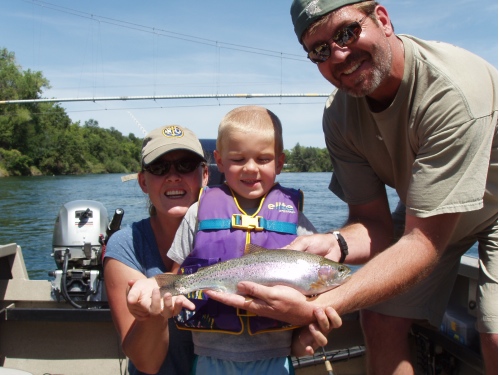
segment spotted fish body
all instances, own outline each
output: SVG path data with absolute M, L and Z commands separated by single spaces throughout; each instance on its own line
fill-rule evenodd
M 232 259 L 199 269 L 196 273 L 188 275 L 162 274 L 155 276 L 160 288 L 161 295 L 168 293 L 175 295 L 186 294 L 199 290 L 218 290 L 230 293 L 237 293 L 237 284 L 242 281 L 251 281 L 268 286 L 285 285 L 296 289 L 305 295 L 312 295 L 319 294 L 336 287 L 343 283 L 350 275 L 350 269 L 344 265 L 313 254 L 292 250 L 270 250 L 254 245 L 248 245 L 247 254 L 242 257 Z

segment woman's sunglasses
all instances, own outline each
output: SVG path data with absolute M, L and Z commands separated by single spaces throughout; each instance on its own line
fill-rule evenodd
M 154 175 L 159 176 L 163 176 L 169 173 L 170 169 L 172 165 L 174 166 L 176 171 L 180 174 L 187 174 L 192 172 L 198 168 L 203 162 L 199 160 L 187 159 L 178 159 L 180 160 L 168 161 L 161 161 L 149 164 L 143 167 L 144 171 L 146 171 Z
M 366 15 L 360 20 L 352 23 L 344 27 L 339 30 L 326 42 L 319 45 L 315 47 L 310 51 L 308 53 L 307 57 L 313 62 L 317 64 L 324 62 L 330 57 L 331 53 L 331 43 L 334 42 L 338 47 L 342 48 L 356 41 L 359 37 L 362 31 L 362 22 L 369 16 Z

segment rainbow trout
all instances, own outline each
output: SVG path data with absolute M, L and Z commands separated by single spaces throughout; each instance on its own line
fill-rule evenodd
M 247 255 L 217 263 L 213 265 L 201 268 L 195 273 L 187 275 L 161 274 L 155 276 L 157 282 L 160 287 L 161 296 L 168 292 L 174 295 L 187 294 L 194 291 L 209 289 L 232 293 L 237 293 L 237 284 L 241 281 L 251 281 L 268 286 L 285 285 L 296 289 L 305 295 L 312 295 L 319 294 L 336 287 L 343 283 L 350 275 L 350 269 L 344 265 L 327 259 L 321 256 L 294 250 L 270 250 L 250 243 L 246 250 Z

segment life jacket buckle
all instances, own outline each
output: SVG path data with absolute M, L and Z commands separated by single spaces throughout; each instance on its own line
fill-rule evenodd
M 260 216 L 252 216 L 237 214 L 233 214 L 231 220 L 231 227 L 238 229 L 247 229 L 257 231 L 263 231 L 264 227 L 261 226 L 260 221 L 264 217 Z

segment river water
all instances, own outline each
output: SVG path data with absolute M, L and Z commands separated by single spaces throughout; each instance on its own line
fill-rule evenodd
M 21 177 L 0 178 L 0 244 L 16 243 L 22 247 L 24 259 L 31 279 L 45 280 L 50 279 L 48 272 L 56 269 L 56 264 L 51 256 L 52 248 L 52 238 L 55 220 L 62 205 L 73 200 L 95 200 L 100 202 L 107 208 L 109 220 L 117 207 L 125 210 L 122 226 L 128 225 L 147 216 L 147 199 L 134 179 L 126 182 L 121 181 L 122 174 L 107 174 L 103 175 Z M 284 173 L 278 176 L 278 180 L 284 186 L 298 188 L 304 192 L 305 197 L 304 212 L 320 233 L 341 226 L 347 218 L 347 206 L 327 189 L 331 173 Z M 391 207 L 395 207 L 397 200 L 396 194 L 392 189 L 388 189 L 388 195 Z M 470 252 L 476 256 L 476 245 Z

